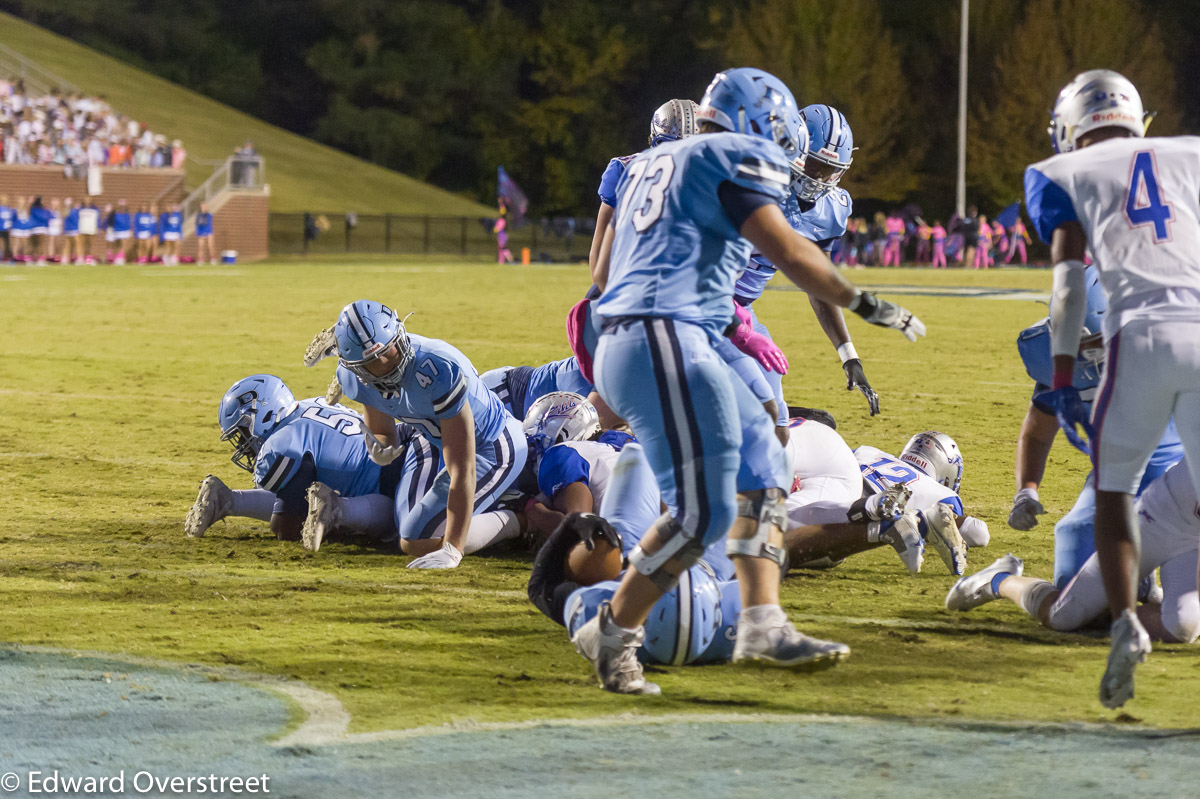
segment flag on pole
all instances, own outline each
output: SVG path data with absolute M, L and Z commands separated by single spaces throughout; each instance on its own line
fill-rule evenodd
M 1014 226 L 1019 216 L 1021 202 L 1017 201 L 1003 209 L 996 217 L 995 221 L 1005 228 L 1010 228 Z
M 498 166 L 498 203 L 507 213 L 509 226 L 515 228 L 524 225 L 524 216 L 528 208 L 528 199 L 517 183 L 508 175 L 503 166 Z

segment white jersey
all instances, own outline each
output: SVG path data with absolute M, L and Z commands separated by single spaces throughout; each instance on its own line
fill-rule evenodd
M 1079 221 L 1085 232 L 1110 306 L 1104 317 L 1104 334 L 1106 341 L 1131 319 L 1167 320 L 1176 319 L 1200 320 L 1200 137 L 1115 138 L 1033 164 L 1025 173 L 1026 208 L 1040 236 L 1048 243 L 1054 230 L 1064 222 Z
M 906 508 L 910 510 L 924 510 L 940 503 L 948 504 L 957 516 L 965 515 L 962 502 L 956 493 L 914 467 L 874 447 L 862 445 L 853 451 L 863 480 L 877 492 L 882 492 L 895 483 L 906 484 L 913 490 Z
M 538 469 L 538 482 L 540 492 L 550 499 L 567 484 L 581 482 L 588 487 L 593 497 L 593 512 L 598 513 L 609 483 L 614 465 L 621 451 L 610 444 L 593 441 L 572 441 L 556 445 L 548 449 L 542 457 Z

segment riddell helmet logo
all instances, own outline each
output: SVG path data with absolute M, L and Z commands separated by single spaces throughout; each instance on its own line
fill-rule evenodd
M 924 459 L 908 453 L 903 459 L 923 470 L 929 470 L 933 466 L 928 461 Z
M 832 159 L 837 160 L 839 154 L 834 150 L 827 147 L 822 147 L 818 152 L 819 155 Z
M 1091 119 L 1092 122 L 1114 122 L 1118 121 L 1125 122 L 1133 122 L 1137 121 L 1134 116 L 1128 113 L 1120 111 L 1110 111 L 1108 112 L 1101 112 L 1092 114 Z
M 385 346 L 381 343 L 375 343 L 364 349 L 363 356 L 365 358 L 370 357 L 381 351 Z

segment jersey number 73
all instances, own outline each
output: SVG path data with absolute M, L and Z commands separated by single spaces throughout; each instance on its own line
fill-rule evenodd
M 622 208 L 622 216 L 618 224 L 627 224 L 631 217 L 635 230 L 639 233 L 644 233 L 652 227 L 662 215 L 666 192 L 675 170 L 675 166 L 672 156 L 668 154 L 663 154 L 651 160 L 638 160 L 630 169 L 630 182 L 621 199 L 629 198 Z

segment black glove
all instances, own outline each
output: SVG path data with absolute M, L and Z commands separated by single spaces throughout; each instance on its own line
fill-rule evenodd
M 871 417 L 879 414 L 879 401 L 878 396 L 867 381 L 861 360 L 857 358 L 853 358 L 842 364 L 847 377 L 847 391 L 857 388 L 865 396 L 868 402 Z
M 594 514 L 588 513 L 572 513 L 565 518 L 562 523 L 565 534 L 574 536 L 583 543 L 588 551 L 593 551 L 597 537 L 605 539 L 616 549 L 621 550 L 621 539 L 619 534 L 613 526 L 606 520 Z
M 926 334 L 925 325 L 910 311 L 903 307 L 882 299 L 868 292 L 861 292 L 849 306 L 849 310 L 857 314 L 869 323 L 878 326 L 891 328 L 900 331 L 908 340 L 916 342 L 917 338 Z

